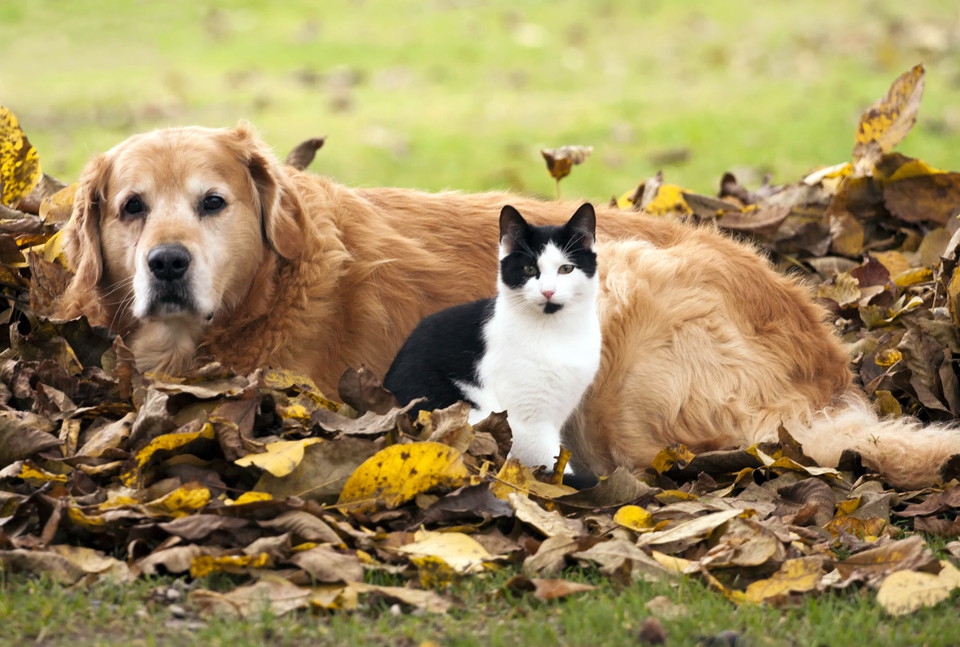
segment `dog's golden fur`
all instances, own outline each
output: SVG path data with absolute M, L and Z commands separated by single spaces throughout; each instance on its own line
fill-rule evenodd
M 163 130 L 133 137 L 90 162 L 82 177 L 73 217 L 66 229 L 66 252 L 76 272 L 58 313 L 65 318 L 83 315 L 128 337 L 142 369 L 178 373 L 208 355 L 241 372 L 272 365 L 310 374 L 322 389 L 333 391 L 344 368 L 366 364 L 382 376 L 407 334 L 423 316 L 450 305 L 492 295 L 495 287 L 499 210 L 507 202 L 534 223 L 563 222 L 574 206 L 504 194 L 429 193 L 389 188 L 355 189 L 281 165 L 247 126 L 223 130 L 195 128 Z M 943 460 L 960 450 L 960 435 L 951 428 L 922 427 L 905 420 L 880 421 L 852 383 L 846 354 L 802 284 L 776 273 L 753 249 L 713 230 L 602 208 L 597 214 L 604 349 L 600 373 L 566 435 L 581 463 L 601 474 L 621 465 L 644 468 L 664 445 L 679 441 L 698 451 L 775 439 L 782 423 L 820 463 L 835 465 L 843 448 L 860 450 L 866 463 L 897 485 L 912 486 L 935 482 Z M 146 256 L 156 244 L 183 244 L 193 258 L 188 273 L 189 306 L 177 311 L 155 307 Z M 197 203 L 212 192 L 225 198 L 227 206 L 219 213 L 198 215 Z M 144 202 L 145 214 L 121 215 L 131 194 Z

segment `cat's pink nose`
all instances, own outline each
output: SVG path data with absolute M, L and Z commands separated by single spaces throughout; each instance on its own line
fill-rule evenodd
M 556 291 L 550 290 L 544 290 L 543 289 L 542 294 L 547 300 L 551 299 L 555 292 Z

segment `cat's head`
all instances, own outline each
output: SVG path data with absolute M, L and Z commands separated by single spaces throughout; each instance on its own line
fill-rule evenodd
M 564 226 L 537 226 L 528 224 L 516 209 L 508 205 L 503 207 L 500 217 L 500 292 L 507 295 L 511 304 L 515 307 L 552 314 L 567 306 L 585 305 L 592 308 L 597 289 L 597 258 L 594 250 L 596 226 L 596 219 L 593 205 L 585 202 Z

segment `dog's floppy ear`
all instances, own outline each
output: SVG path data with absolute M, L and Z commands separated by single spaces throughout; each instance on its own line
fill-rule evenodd
M 70 221 L 63 231 L 63 247 L 74 275 L 71 285 L 74 290 L 82 291 L 94 289 L 100 280 L 103 269 L 100 236 L 101 203 L 105 192 L 107 178 L 110 168 L 106 155 L 101 154 L 90 161 L 84 168 L 75 197 Z
M 303 251 L 305 236 L 305 218 L 302 206 L 297 194 L 283 168 L 270 150 L 257 136 L 249 125 L 241 123 L 232 131 L 241 145 L 241 153 L 244 157 L 259 197 L 264 237 L 272 249 L 280 256 L 289 259 L 297 258 Z

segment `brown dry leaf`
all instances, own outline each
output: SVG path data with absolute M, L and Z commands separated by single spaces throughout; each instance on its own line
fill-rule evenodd
M 611 575 L 618 573 L 627 572 L 635 580 L 653 581 L 661 579 L 667 574 L 666 569 L 650 556 L 632 542 L 621 538 L 613 538 L 598 543 L 588 549 L 572 553 L 570 557 L 598 565 L 602 574 Z
M 563 537 L 574 538 L 586 534 L 583 522 L 577 519 L 566 518 L 557 511 L 546 510 L 537 503 L 516 493 L 510 493 L 507 500 L 514 509 L 517 518 L 535 529 L 547 537 Z
M 313 581 L 325 583 L 339 583 L 362 582 L 364 571 L 363 565 L 355 554 L 342 552 L 326 546 L 319 546 L 307 550 L 294 553 L 288 561 L 308 573 Z
M 896 571 L 925 569 L 936 562 L 921 536 L 915 535 L 902 540 L 892 541 L 884 545 L 868 549 L 853 555 L 835 564 L 837 569 L 845 579 L 855 578 L 876 581 Z
M 418 494 L 440 488 L 452 490 L 469 482 L 470 475 L 463 461 L 463 455 L 452 447 L 438 443 L 419 442 L 387 447 L 368 459 L 351 474 L 344 485 L 337 503 L 341 508 L 357 512 L 371 512 L 379 508 L 394 508 L 412 499 Z
M 295 610 L 308 608 L 312 593 L 310 589 L 300 587 L 284 579 L 277 577 L 264 577 L 254 584 L 240 587 L 226 593 L 220 593 L 204 589 L 200 589 L 190 592 L 189 600 L 198 606 L 204 615 L 212 617 L 228 614 L 243 618 L 268 610 L 279 617 Z
M 22 422 L 8 412 L 0 412 L 0 468 L 5 467 L 19 460 L 27 458 L 45 450 L 60 446 L 61 442 L 57 436 L 35 428 Z
M 41 574 L 64 585 L 73 585 L 86 576 L 102 576 L 109 577 L 122 581 L 130 581 L 131 577 L 130 572 L 125 563 L 87 547 L 56 545 L 46 551 L 18 549 L 0 551 L 0 565 L 6 573 L 27 573 L 35 575 Z
M 384 598 L 388 600 L 398 602 L 417 609 L 436 614 L 445 614 L 450 608 L 453 603 L 433 591 L 391 586 L 382 586 L 363 583 L 352 583 L 346 588 L 353 593 Z
M 885 96 L 876 102 L 862 114 L 856 133 L 853 152 L 855 175 L 860 176 L 871 175 L 882 154 L 888 152 L 905 137 L 914 124 L 922 96 L 924 85 L 924 69 L 922 65 L 916 65 L 893 82 Z
M 522 569 L 524 573 L 530 576 L 539 575 L 554 575 L 560 573 L 567 564 L 567 559 L 580 549 L 578 541 L 566 535 L 557 535 L 548 538 L 541 543 L 535 553 L 525 558 Z
M 306 139 L 294 147 L 288 154 L 285 159 L 285 164 L 289 165 L 299 170 L 304 170 L 311 164 L 315 157 L 316 153 L 325 143 L 325 137 Z
M 290 534 L 293 544 L 300 544 L 305 542 L 339 544 L 341 540 L 339 535 L 324 521 L 315 515 L 303 510 L 290 510 L 268 520 L 261 520 L 257 522 L 260 527 Z
M 593 146 L 572 146 L 568 145 L 555 149 L 542 149 L 541 153 L 545 161 L 551 177 L 558 181 L 567 176 L 571 171 L 573 165 L 577 165 L 582 163 L 592 154 Z
M 886 612 L 892 615 L 907 615 L 921 608 L 933 606 L 949 598 L 954 591 L 960 588 L 960 571 L 948 561 L 941 560 L 939 574 L 904 570 L 892 573 L 884 579 L 877 591 L 877 601 Z
M 530 581 L 534 587 L 533 594 L 538 600 L 545 601 L 558 599 L 580 593 L 596 590 L 597 586 L 560 579 L 553 579 L 531 578 Z
M 960 173 L 940 173 L 925 175 L 919 175 L 884 183 L 883 190 L 883 199 L 885 205 L 892 215 L 908 223 L 920 223 L 944 226 L 960 212 Z
M 732 519 L 744 513 L 740 510 L 726 510 L 711 513 L 685 521 L 671 524 L 664 530 L 656 531 L 642 535 L 638 540 L 638 546 L 655 546 L 663 552 L 678 552 L 685 547 L 703 540 L 718 527 Z

